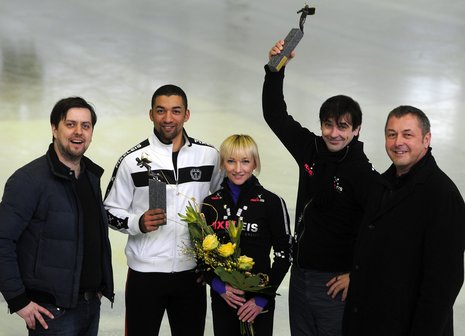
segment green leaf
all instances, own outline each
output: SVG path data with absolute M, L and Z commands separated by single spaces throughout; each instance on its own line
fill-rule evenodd
M 188 228 L 193 247 L 194 253 L 199 262 L 213 268 L 216 275 L 218 275 L 222 281 L 229 284 L 234 287 L 249 292 L 253 292 L 274 295 L 275 291 L 274 287 L 270 286 L 263 287 L 260 283 L 260 277 L 257 275 L 250 275 L 246 276 L 242 271 L 234 269 L 229 271 L 222 266 L 226 265 L 236 267 L 237 261 L 241 254 L 240 243 L 240 237 L 244 224 L 242 220 L 238 220 L 237 226 L 233 228 L 235 234 L 232 234 L 231 229 L 232 221 L 228 227 L 228 233 L 231 242 L 236 244 L 236 248 L 234 254 L 227 258 L 220 257 L 215 251 L 211 251 L 208 256 L 202 248 L 202 243 L 205 237 L 210 234 L 216 233 L 211 226 L 206 223 L 205 216 L 200 212 L 189 202 L 187 206 L 185 215 L 179 214 L 180 219 L 187 223 Z
M 227 271 L 222 267 L 217 267 L 214 271 L 220 278 L 222 281 L 228 283 L 234 287 L 240 289 L 239 285 L 241 284 L 239 282 L 238 284 L 236 277 L 233 276 L 231 272 Z
M 252 276 L 245 278 L 244 283 L 247 287 L 253 287 L 257 286 L 258 287 L 260 283 L 260 278 L 257 276 Z
M 231 273 L 231 274 L 234 278 L 235 279 L 238 286 L 237 288 L 242 289 L 246 287 L 246 283 L 245 282 L 246 278 L 244 274 L 236 270 L 233 270 Z

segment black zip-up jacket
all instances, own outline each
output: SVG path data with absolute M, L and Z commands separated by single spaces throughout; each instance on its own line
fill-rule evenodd
M 13 313 L 25 307 L 31 300 L 29 292 L 40 293 L 53 297 L 56 305 L 63 308 L 74 308 L 78 300 L 81 270 L 83 258 L 83 217 L 72 183 L 74 176 L 68 168 L 60 162 L 51 143 L 47 154 L 19 169 L 8 179 L 0 207 L 0 290 Z M 102 244 L 102 294 L 113 302 L 114 290 L 111 260 L 111 254 L 106 213 L 103 207 L 100 185 L 100 178 L 104 170 L 87 158 L 82 158 L 89 181 L 96 198 L 99 202 Z
M 331 272 L 350 272 L 354 246 L 370 185 L 378 179 L 379 175 L 373 168 L 363 151 L 363 143 L 354 138 L 345 148 L 338 152 L 330 152 L 321 136 L 316 135 L 296 121 L 288 114 L 283 92 L 284 68 L 279 72 L 272 72 L 265 66 L 266 74 L 263 89 L 262 102 L 264 118 L 270 127 L 295 159 L 299 168 L 299 178 L 296 211 L 296 223 L 295 227 L 296 245 L 294 249 L 294 262 L 303 268 Z
M 228 220 L 236 222 L 240 217 L 244 222 L 240 246 L 242 255 L 246 255 L 253 258 L 255 262 L 252 272 L 269 274 L 270 280 L 270 285 L 276 289 L 280 285 L 286 274 L 290 265 L 290 253 L 292 236 L 290 231 L 289 218 L 286 206 L 283 199 L 261 186 L 257 178 L 253 175 L 242 187 L 237 204 L 233 200 L 227 184 L 227 177 L 222 184 L 222 188 L 206 198 L 203 203 L 214 206 L 203 206 L 202 211 L 205 215 L 207 223 L 212 226 L 220 238 L 226 236 L 226 224 Z M 274 259 L 270 261 L 270 253 L 272 247 L 274 252 Z

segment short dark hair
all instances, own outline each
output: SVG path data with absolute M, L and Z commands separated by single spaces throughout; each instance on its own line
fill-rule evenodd
M 349 114 L 351 119 L 352 127 L 353 130 L 360 126 L 362 122 L 362 112 L 359 104 L 354 100 L 350 97 L 343 95 L 337 95 L 327 99 L 321 106 L 319 115 L 320 123 L 321 124 L 325 121 L 331 119 L 329 118 L 334 118 L 336 122 L 344 115 Z
M 430 132 L 431 127 L 429 119 L 423 111 L 415 107 L 407 105 L 401 105 L 390 112 L 387 117 L 385 127 L 385 132 L 389 119 L 392 117 L 400 118 L 404 116 L 409 114 L 413 115 L 418 118 L 420 128 L 422 129 L 422 134 L 423 136 Z
M 152 97 L 151 102 L 151 107 L 153 107 L 156 99 L 159 96 L 171 96 L 173 95 L 180 96 L 186 109 L 188 108 L 188 103 L 186 93 L 179 87 L 175 85 L 171 84 L 167 84 L 160 87 L 155 91 Z
M 92 105 L 87 102 L 87 101 L 80 97 L 67 97 L 69 98 L 64 98 L 58 101 L 53 108 L 50 115 L 50 123 L 57 128 L 60 121 L 65 119 L 69 110 L 72 108 L 84 108 L 89 109 L 91 114 L 92 124 L 94 127 L 97 121 L 97 117 L 94 109 Z

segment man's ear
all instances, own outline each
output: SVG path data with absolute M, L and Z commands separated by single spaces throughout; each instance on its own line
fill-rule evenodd
M 429 148 L 431 142 L 431 138 L 432 138 L 431 132 L 428 132 L 423 138 L 423 144 L 425 149 Z
M 188 109 L 186 109 L 184 120 L 184 122 L 187 122 L 189 120 L 190 116 L 190 110 Z
M 52 134 L 52 140 L 54 140 L 57 136 L 57 128 L 56 126 L 52 124 L 51 126 Z

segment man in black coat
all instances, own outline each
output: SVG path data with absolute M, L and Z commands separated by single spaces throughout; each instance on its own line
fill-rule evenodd
M 0 206 L 0 291 L 8 304 L 11 313 L 16 313 L 25 321 L 30 335 L 89 335 L 97 335 L 100 315 L 100 300 L 103 295 L 113 302 L 114 294 L 110 243 L 108 237 L 108 225 L 100 188 L 100 179 L 104 170 L 83 155 L 91 142 L 94 128 L 97 118 L 93 107 L 80 97 L 69 97 L 61 100 L 54 106 L 50 118 L 53 140 L 46 154 L 19 169 L 8 179 Z
M 431 132 L 429 120 L 421 110 L 410 106 L 400 106 L 389 113 L 385 128 L 385 145 L 387 153 L 394 164 L 383 174 L 384 184 L 375 193 L 364 217 L 356 249 L 344 321 L 344 336 L 401 336 L 405 335 L 438 336 L 453 335 L 453 305 L 462 285 L 464 276 L 465 219 L 465 204 L 456 186 L 437 165 L 430 149 Z

